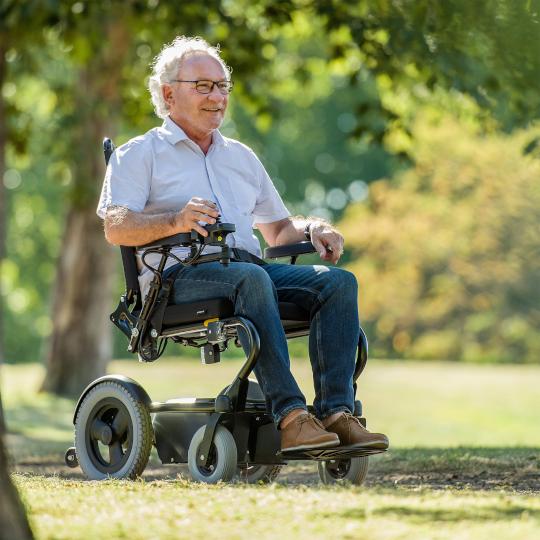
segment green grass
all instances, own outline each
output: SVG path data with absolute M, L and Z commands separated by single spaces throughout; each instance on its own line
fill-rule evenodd
M 301 539 L 352 538 L 393 539 L 412 538 L 496 540 L 540 538 L 540 432 L 537 421 L 540 410 L 540 368 L 532 366 L 482 366 L 447 363 L 404 363 L 373 360 L 360 380 L 359 395 L 364 404 L 368 425 L 389 435 L 392 449 L 386 454 L 370 458 L 370 472 L 365 486 L 326 487 L 319 485 L 315 465 L 306 461 L 286 467 L 274 485 L 251 487 L 242 484 L 203 486 L 189 482 L 185 466 L 162 467 L 154 453 L 143 480 L 135 482 L 111 481 L 100 483 L 82 481 L 80 474 L 63 467 L 63 452 L 72 442 L 73 401 L 36 393 L 44 371 L 37 365 L 2 366 L 2 393 L 10 433 L 8 439 L 16 472 L 14 476 L 26 503 L 38 539 L 115 538 L 297 538 Z M 154 401 L 192 395 L 213 396 L 231 380 L 241 364 L 235 358 L 213 366 L 200 366 L 196 360 L 179 361 L 170 359 L 149 366 L 130 361 L 113 362 L 109 371 L 129 375 L 144 385 Z M 293 362 L 293 370 L 310 400 L 313 396 L 309 362 L 298 360 Z
M 184 539 L 261 539 L 293 538 L 301 540 L 325 539 L 456 539 L 467 538 L 497 540 L 537 538 L 540 524 L 540 501 L 538 497 L 494 492 L 485 493 L 371 488 L 302 486 L 279 485 L 252 487 L 242 485 L 216 486 L 197 485 L 186 481 L 168 481 L 140 482 L 110 481 L 102 483 L 69 481 L 53 478 L 16 476 L 17 483 L 25 497 L 38 538 L 72 539 L 77 538 Z

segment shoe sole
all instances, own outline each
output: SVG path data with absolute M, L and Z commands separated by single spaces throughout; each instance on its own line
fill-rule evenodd
M 343 445 L 343 448 L 369 448 L 384 449 L 388 449 L 389 443 L 383 440 L 378 440 L 374 441 L 370 441 L 365 443 L 355 443 L 348 445 Z
M 317 445 L 301 445 L 280 450 L 283 453 L 291 452 L 295 451 L 314 450 L 331 447 L 336 447 L 340 445 L 339 441 L 329 441 L 325 443 L 321 443 Z

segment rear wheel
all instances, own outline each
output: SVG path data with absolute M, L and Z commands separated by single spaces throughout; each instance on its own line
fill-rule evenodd
M 349 482 L 356 485 L 362 485 L 367 475 L 369 462 L 367 456 L 362 456 L 346 459 L 340 459 L 318 462 L 318 471 L 320 479 L 324 484 L 332 484 L 344 482 Z
M 150 415 L 146 405 L 124 386 L 113 381 L 104 381 L 91 389 L 80 405 L 75 424 L 75 440 L 76 458 L 81 468 L 90 480 L 99 480 L 109 478 L 128 478 L 133 479 L 141 475 L 147 465 L 153 441 L 153 433 Z

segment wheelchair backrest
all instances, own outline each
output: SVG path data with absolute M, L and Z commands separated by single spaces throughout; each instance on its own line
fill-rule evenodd
M 126 299 L 130 305 L 135 298 L 137 302 L 136 308 L 141 306 L 141 295 L 138 278 L 138 272 L 136 260 L 136 248 L 129 246 L 120 246 L 123 268 L 126 286 Z M 106 167 L 115 149 L 115 145 L 110 138 L 105 138 L 103 141 L 103 149 Z

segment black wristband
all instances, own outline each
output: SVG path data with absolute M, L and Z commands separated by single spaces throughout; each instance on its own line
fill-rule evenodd
M 304 235 L 306 239 L 310 241 L 311 239 L 310 227 L 312 223 L 310 222 L 308 222 L 305 227 L 304 230 Z

